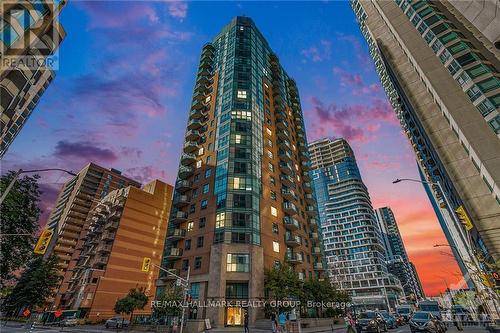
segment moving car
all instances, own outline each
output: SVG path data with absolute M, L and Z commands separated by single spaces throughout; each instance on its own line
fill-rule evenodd
M 367 312 L 362 312 L 357 316 L 356 325 L 356 329 L 358 333 L 365 331 L 368 332 L 374 332 L 379 333 L 383 331 L 387 333 L 387 324 L 383 317 L 379 312 L 371 311 L 365 311 Z
M 130 322 L 121 317 L 113 317 L 105 321 L 105 327 L 108 328 L 112 327 L 117 328 L 128 327 Z
M 418 311 L 413 314 L 409 321 L 410 329 L 412 333 L 421 332 L 436 333 L 440 333 L 444 332 L 443 326 L 439 319 L 431 314 L 430 312 Z
M 76 326 L 78 323 L 78 319 L 73 317 L 67 317 L 58 322 L 58 326 L 67 327 L 72 326 Z
M 397 328 L 398 326 L 397 320 L 393 315 L 386 311 L 381 311 L 380 313 L 384 319 L 387 325 L 387 327 L 393 329 L 393 328 Z
M 400 316 L 401 316 L 407 323 L 412 314 L 412 309 L 411 305 L 407 304 L 403 304 L 396 307 L 396 313 Z

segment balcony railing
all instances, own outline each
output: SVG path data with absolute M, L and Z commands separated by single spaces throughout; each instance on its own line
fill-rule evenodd
M 187 206 L 190 202 L 189 197 L 186 195 L 180 195 L 176 197 L 174 201 L 174 206 L 178 207 L 182 207 Z
M 287 232 L 285 236 L 285 241 L 288 246 L 295 247 L 300 245 L 301 244 L 301 240 L 299 236 L 291 234 L 292 233 Z
M 290 215 L 294 215 L 298 214 L 298 212 L 297 207 L 293 203 L 286 201 L 283 204 L 283 208 L 284 212 Z
M 301 254 L 300 253 L 296 253 L 290 252 L 292 253 L 288 252 L 290 253 L 286 253 L 286 258 L 284 259 L 290 263 L 294 264 L 301 263 L 303 262 L 303 258 Z
M 167 239 L 174 241 L 177 240 L 184 239 L 186 235 L 186 230 L 184 229 L 171 229 L 167 234 Z
M 195 162 L 196 160 L 196 156 L 193 154 L 187 153 L 183 153 L 181 157 L 181 164 L 187 166 Z
M 182 223 L 186 221 L 188 217 L 188 213 L 187 212 L 179 211 L 175 213 L 174 213 L 171 220 L 172 223 Z
M 184 144 L 183 149 L 184 153 L 191 153 L 197 150 L 198 150 L 198 143 L 193 141 L 188 141 Z
M 283 221 L 286 229 L 292 231 L 296 230 L 300 228 L 300 224 L 299 223 L 296 219 L 289 216 L 287 216 L 283 218 Z
M 186 180 L 181 180 L 176 183 L 176 190 L 182 193 L 187 192 L 185 191 L 191 190 L 192 187 L 190 182 Z
M 179 248 L 171 247 L 173 248 L 170 248 L 166 251 L 165 256 L 168 259 L 174 260 L 179 258 L 182 257 L 183 251 L 183 249 Z

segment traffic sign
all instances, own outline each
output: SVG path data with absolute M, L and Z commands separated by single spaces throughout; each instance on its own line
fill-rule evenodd
M 59 309 L 55 311 L 54 314 L 56 318 L 59 318 L 62 314 L 63 313 L 61 309 Z
M 30 316 L 31 313 L 29 309 L 25 309 L 23 312 L 23 316 L 26 317 Z

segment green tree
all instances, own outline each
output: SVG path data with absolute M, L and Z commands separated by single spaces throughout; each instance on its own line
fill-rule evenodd
M 32 309 L 38 307 L 42 307 L 46 306 L 49 299 L 55 296 L 57 287 L 59 286 L 61 277 L 58 271 L 58 260 L 56 256 L 52 255 L 46 260 L 39 256 L 33 258 L 28 264 L 26 269 L 21 275 L 18 282 L 9 295 L 6 300 L 6 308 L 15 314 L 20 310 L 26 307 Z
M 181 305 L 183 301 L 183 288 L 178 286 L 173 286 L 170 288 L 165 288 L 163 292 L 159 296 L 156 300 L 160 305 L 154 308 L 155 315 L 159 318 L 162 318 L 170 316 L 180 316 L 182 311 Z
M 312 301 L 321 304 L 331 303 L 326 310 L 321 306 L 315 307 L 313 311 L 316 317 L 332 316 L 344 310 L 340 308 L 341 304 L 349 302 L 350 298 L 347 294 L 336 289 L 336 287 L 327 279 L 309 279 L 304 282 L 304 290 L 302 304 L 307 304 L 308 301 Z
M 148 297 L 145 293 L 143 288 L 134 288 L 129 291 L 129 293 L 123 298 L 118 299 L 114 307 L 115 313 L 120 314 L 125 313 L 130 315 L 130 321 L 132 324 L 133 312 L 136 310 L 144 308 L 148 301 Z
M 288 265 L 284 264 L 266 271 L 265 274 L 265 293 L 268 301 L 282 302 L 288 300 L 299 300 L 303 298 L 303 283 L 299 278 L 297 273 Z M 283 307 L 279 307 L 271 310 L 279 311 L 283 309 Z M 267 309 L 268 313 L 271 309 Z
M 5 235 L 0 238 L 0 287 L 2 290 L 13 283 L 14 278 L 14 272 L 22 268 L 32 258 L 34 245 L 36 241 L 36 233 L 39 227 L 38 222 L 41 212 L 39 205 L 41 193 L 38 184 L 39 175 L 27 176 L 18 179 L 8 194 L 0 208 L 1 223 L 0 228 L 0 234 Z M 0 177 L 0 193 L 4 191 L 14 177 L 15 171 L 10 171 Z

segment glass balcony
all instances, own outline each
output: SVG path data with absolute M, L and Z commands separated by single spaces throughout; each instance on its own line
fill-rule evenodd
M 167 240 L 174 241 L 180 240 L 185 238 L 186 234 L 186 230 L 184 229 L 172 229 L 168 231 L 167 236 Z
M 188 123 L 187 127 L 189 131 L 190 130 L 196 130 L 203 126 L 203 124 L 201 120 L 197 119 L 191 119 Z
M 287 232 L 285 236 L 285 242 L 288 246 L 292 247 L 296 247 L 300 245 L 301 244 L 301 240 L 299 236 L 291 234 L 290 232 Z
M 310 204 L 315 204 L 316 202 L 316 201 L 313 195 L 309 193 L 306 193 L 305 196 L 305 201 Z
M 310 218 L 309 221 L 309 225 L 313 230 L 317 230 L 319 226 L 318 220 L 315 218 Z
M 181 157 L 181 164 L 186 166 L 191 164 L 195 162 L 196 160 L 196 156 L 193 154 L 189 154 L 183 153 Z
M 292 162 L 292 155 L 287 151 L 280 149 L 279 152 L 279 157 L 286 162 Z
M 301 254 L 299 253 L 288 252 L 286 255 L 285 260 L 290 263 L 293 264 L 303 263 L 303 258 Z
M 208 112 L 209 106 L 203 102 L 203 103 L 200 102 L 202 106 L 203 107 L 198 108 L 194 108 L 190 113 L 190 118 L 193 119 L 200 119 L 205 118 Z
M 181 258 L 183 253 L 183 249 L 174 247 L 172 247 L 167 250 L 165 254 L 165 258 L 172 260 L 175 260 Z
M 193 167 L 185 166 L 180 166 L 179 169 L 179 174 L 178 174 L 180 179 L 185 179 L 191 176 L 194 172 L 194 171 Z
M 321 250 L 321 248 L 319 247 L 313 247 L 312 250 L 312 255 L 316 256 L 320 256 L 322 255 Z
M 176 197 L 175 196 L 174 203 L 173 201 L 175 207 L 179 207 L 177 208 L 188 206 L 190 202 L 189 197 L 186 195 L 180 195 Z
M 281 191 L 282 196 L 287 200 L 293 200 L 297 201 L 298 199 L 295 192 L 291 189 L 287 188 L 282 188 Z
M 306 211 L 309 216 L 314 217 L 318 215 L 316 214 L 318 214 L 315 206 L 309 206 L 309 204 L 306 208 Z
M 277 145 L 278 143 L 278 147 L 286 151 L 288 151 L 292 149 L 290 142 L 288 140 L 284 139 L 285 140 L 278 140 Z
M 311 232 L 310 234 L 310 238 L 314 240 L 319 240 L 319 234 L 316 232 Z
M 281 161 L 280 160 L 279 166 L 280 170 L 285 174 L 290 175 L 294 174 L 293 173 L 292 165 L 288 163 Z
M 184 193 L 190 190 L 191 190 L 192 187 L 190 182 L 186 180 L 181 180 L 176 183 L 176 190 L 181 193 Z
M 189 130 L 186 134 L 186 140 L 189 141 L 196 141 L 200 139 L 201 137 L 201 133 L 197 130 Z
M 300 151 L 299 153 L 299 157 L 302 161 L 306 161 L 306 163 L 309 159 L 309 158 L 308 154 L 304 151 Z
M 302 161 L 301 163 L 302 169 L 307 171 L 310 170 L 310 166 L 308 162 L 306 161 Z
M 306 193 L 310 193 L 310 195 L 313 191 L 311 184 L 312 183 L 306 182 L 303 183 L 303 188 Z
M 277 134 L 280 139 L 286 140 L 286 139 L 290 138 L 290 134 L 289 134 L 288 130 L 284 129 L 283 130 L 277 131 Z
M 171 222 L 174 223 L 178 224 L 182 223 L 186 221 L 188 217 L 188 213 L 187 212 L 179 211 L 175 213 L 174 213 L 171 219 Z
M 314 266 L 314 270 L 321 271 L 325 270 L 324 269 L 324 267 L 323 263 L 319 262 L 315 262 L 313 268 Z
M 283 221 L 286 229 L 292 231 L 296 230 L 300 228 L 299 222 L 296 219 L 289 216 L 287 216 L 283 218 Z
M 295 205 L 296 204 L 290 203 L 292 202 L 285 201 L 283 204 L 283 208 L 284 212 L 290 215 L 294 215 L 298 214 L 298 211 Z
M 309 173 L 306 171 L 305 170 L 302 174 L 302 179 L 307 182 L 310 182 L 311 181 L 311 177 Z
M 280 179 L 282 183 L 282 184 L 288 187 L 295 188 L 295 183 L 294 178 L 288 175 L 282 174 L 280 175 Z

